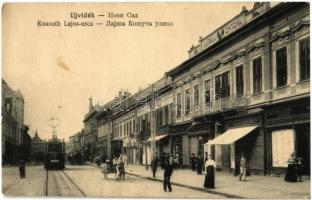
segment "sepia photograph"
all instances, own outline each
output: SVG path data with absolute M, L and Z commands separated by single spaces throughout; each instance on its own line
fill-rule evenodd
M 79 2 L 37 3 L 2 3 L 2 99 L 1 115 L 2 169 L 2 195 L 7 198 L 18 197 L 156 198 L 229 199 L 311 199 L 310 173 L 311 169 L 310 126 L 310 2 L 265 2 L 261 1 L 219 2 L 114 2 L 86 3 Z

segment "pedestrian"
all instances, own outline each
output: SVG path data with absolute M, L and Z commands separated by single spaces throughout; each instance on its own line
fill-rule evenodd
M 118 159 L 116 156 L 113 160 L 113 167 L 115 176 L 115 180 L 118 172 Z
M 170 160 L 166 160 L 164 164 L 165 165 L 164 174 L 164 181 L 163 183 L 164 187 L 164 191 L 167 192 L 167 188 L 168 188 L 168 191 L 171 192 L 172 192 L 172 190 L 170 180 L 173 170 L 172 166 L 169 161 Z
M 166 159 L 166 154 L 164 151 L 161 156 L 160 163 L 161 168 L 164 169 L 164 163 Z
M 19 159 L 19 165 L 18 166 L 20 174 L 20 178 L 22 179 L 25 178 L 25 162 L 22 158 L 20 161 Z
M 102 171 L 104 175 L 104 179 L 107 179 L 108 169 L 109 160 L 105 160 L 107 161 L 104 161 L 103 167 L 103 171 Z
M 204 187 L 208 189 L 212 189 L 215 188 L 215 170 L 216 166 L 215 162 L 212 158 L 212 155 L 210 154 L 207 161 L 205 163 L 205 176 Z
M 293 152 L 290 156 L 290 158 L 288 160 L 288 166 L 286 172 L 285 178 L 284 180 L 288 182 L 295 182 L 297 181 L 296 170 L 296 161 L 295 152 Z
M 302 158 L 297 158 L 296 168 L 298 181 L 301 182 L 302 180 Z
M 157 177 L 156 176 L 155 177 L 158 165 L 158 162 L 157 153 L 152 160 L 151 163 L 151 167 L 153 175 L 153 178 Z
M 119 162 L 120 168 L 119 166 L 120 172 L 120 179 L 123 178 L 121 179 L 125 180 L 125 167 L 124 158 L 122 154 L 121 154 L 119 158 Z
M 246 157 L 245 159 L 244 153 L 241 154 L 240 165 L 240 170 L 239 181 L 244 180 L 242 181 L 246 181 L 247 164 Z
M 200 154 L 198 154 L 196 166 L 197 168 L 197 174 L 200 174 L 198 175 L 202 174 L 203 159 L 202 158 Z
M 192 171 L 196 171 L 196 158 L 194 154 L 195 153 L 192 153 L 190 159 L 190 160 Z

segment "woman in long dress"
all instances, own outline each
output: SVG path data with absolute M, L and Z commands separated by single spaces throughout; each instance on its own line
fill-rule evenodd
M 286 172 L 285 178 L 284 180 L 288 182 L 295 182 L 297 181 L 296 166 L 296 162 L 295 153 L 292 153 L 288 161 L 288 166 Z
M 208 189 L 212 189 L 215 188 L 215 170 L 216 166 L 215 162 L 212 158 L 212 156 L 210 153 L 209 158 L 205 163 L 205 176 L 204 187 Z

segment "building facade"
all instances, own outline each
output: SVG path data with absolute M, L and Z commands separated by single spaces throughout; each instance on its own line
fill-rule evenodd
M 239 162 L 242 152 L 246 155 L 249 167 L 253 173 L 264 174 L 279 173 L 285 170 L 288 158 L 293 151 L 302 161 L 305 174 L 310 174 L 310 32 L 309 3 L 278 3 L 271 6 L 269 2 L 254 3 L 254 7 L 249 11 L 244 7 L 239 14 L 211 33 L 204 37 L 200 37 L 197 45 L 190 48 L 188 59 L 168 72 L 158 81 L 119 102 L 108 120 L 99 118 L 100 123 L 101 137 L 111 133 L 111 153 L 113 157 L 122 153 L 126 154 L 133 164 L 150 164 L 153 154 L 159 154 L 168 153 L 173 155 L 180 166 L 189 166 L 191 154 L 199 155 L 212 154 L 219 169 L 237 173 L 239 169 Z
M 40 138 L 37 131 L 36 131 L 34 136 L 31 140 L 31 148 L 32 160 L 38 162 L 42 162 L 44 161 L 44 157 L 46 152 L 46 141 Z
M 302 158 L 307 170 L 310 162 L 310 143 L 302 140 L 309 141 L 310 137 L 308 133 L 310 125 L 309 110 L 310 87 L 309 82 L 309 36 L 309 5 L 304 3 L 281 3 L 271 8 L 269 3 L 256 3 L 251 11 L 244 10 L 238 15 L 205 38 L 200 38 L 199 45 L 190 49 L 190 58 L 176 68 L 166 73 L 173 78 L 174 86 L 174 96 L 176 100 L 176 119 L 175 124 L 181 126 L 181 136 L 177 139 L 183 154 L 183 164 L 187 164 L 189 153 L 196 153 L 196 146 L 206 143 L 206 152 L 212 152 L 219 168 L 232 170 L 238 170 L 238 161 L 242 152 L 247 154 L 249 166 L 255 173 L 261 172 L 266 174 L 286 167 L 288 158 L 291 152 L 295 151 L 298 157 Z M 198 139 L 193 139 L 191 131 L 200 124 L 204 125 L 196 131 L 205 133 L 199 135 Z M 233 137 L 239 132 L 244 133 L 239 137 Z M 185 127 L 190 127 L 187 132 Z
M 8 162 L 14 162 L 18 159 L 19 149 L 22 143 L 22 137 L 24 125 L 24 101 L 23 96 L 19 90 L 15 91 L 2 79 L 2 150 L 3 162 L 7 163 Z
M 100 107 L 98 105 L 94 106 L 93 107 L 92 98 L 90 98 L 89 101 L 89 111 L 85 116 L 83 121 L 84 125 L 84 131 L 83 135 L 84 145 L 84 151 L 83 153 L 86 159 L 92 161 L 95 157 L 97 153 L 97 121 L 95 117 L 98 112 L 100 111 Z

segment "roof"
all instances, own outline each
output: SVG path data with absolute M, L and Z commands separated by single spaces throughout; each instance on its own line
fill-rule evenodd
M 272 7 L 267 7 L 268 4 L 264 2 L 247 12 L 243 12 L 233 18 L 205 37 L 200 39 L 200 42 L 202 49 L 185 61 L 176 67 L 165 73 L 169 76 L 174 77 L 184 72 L 189 69 L 196 64 L 209 56 L 217 47 L 224 46 L 223 42 L 227 40 L 235 35 L 240 32 L 245 32 L 248 30 L 246 27 L 265 15 L 270 15 L 268 14 L 284 6 L 286 7 L 290 5 L 295 5 L 295 3 L 280 3 Z

